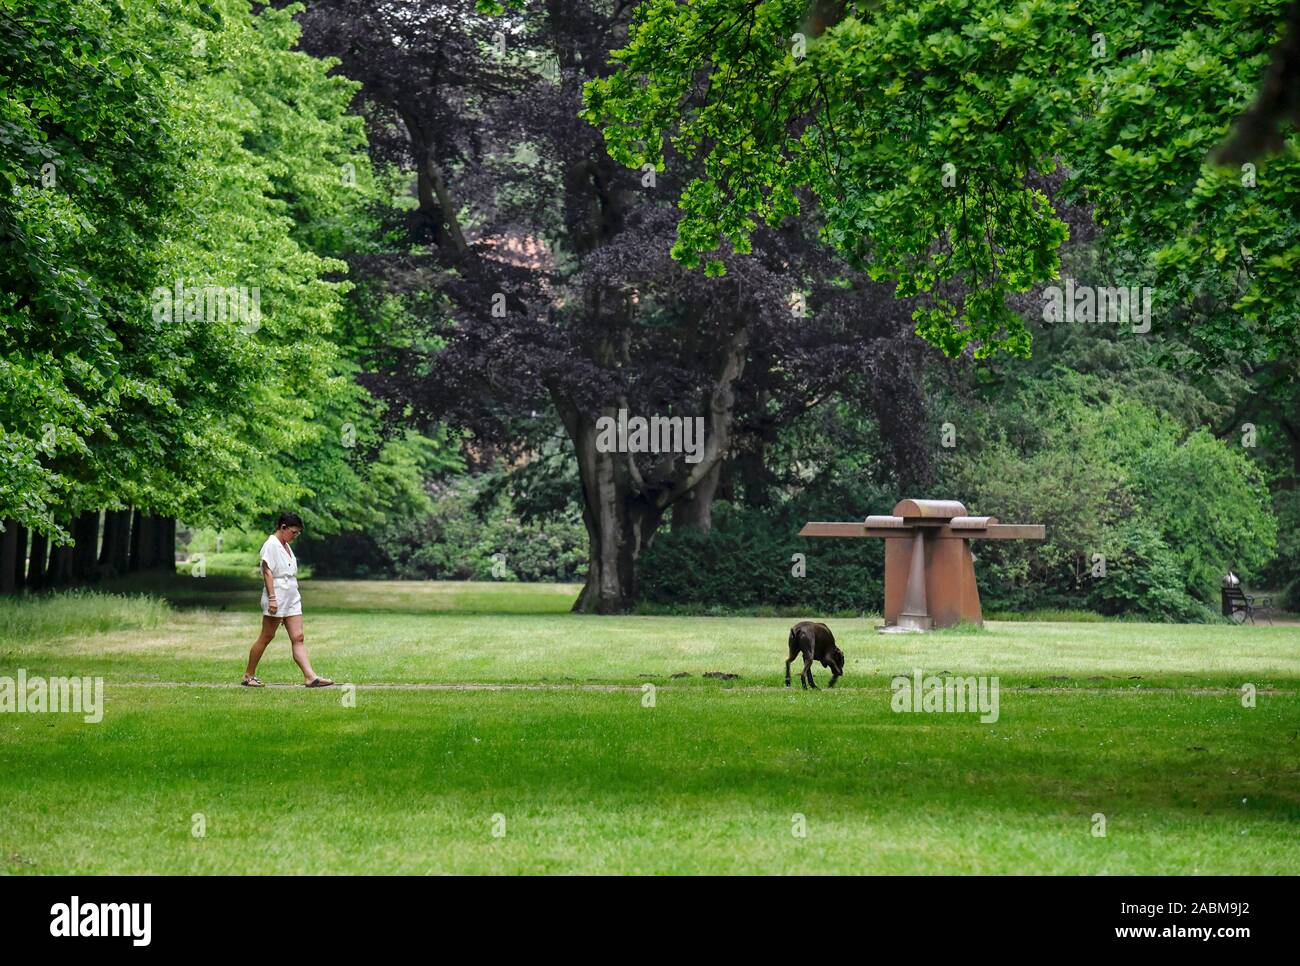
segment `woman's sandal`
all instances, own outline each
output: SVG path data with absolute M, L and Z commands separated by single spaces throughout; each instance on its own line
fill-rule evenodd
M 241 686 L 256 688 L 261 688 L 266 687 L 264 683 L 254 676 L 252 677 L 246 678 L 241 681 Z
M 326 678 L 318 677 L 304 684 L 305 687 L 310 688 L 316 688 L 333 686 L 336 682 Z

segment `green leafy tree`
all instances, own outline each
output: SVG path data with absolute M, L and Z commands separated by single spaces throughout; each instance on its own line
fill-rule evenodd
M 154 352 L 133 360 L 123 333 L 148 317 L 148 295 L 157 270 L 160 241 L 181 174 L 178 119 L 170 104 L 165 53 L 150 42 L 151 3 L 128 0 L 113 4 L 67 0 L 3 0 L 0 9 L 0 307 L 0 515 L 66 540 L 57 518 L 76 505 L 99 505 L 139 467 L 133 453 L 158 435 L 149 426 L 123 437 L 115 417 L 125 405 L 160 405 L 167 394 L 152 366 L 162 360 Z
M 586 116 L 603 130 L 611 155 L 629 166 L 664 166 L 669 146 L 703 168 L 681 191 L 682 219 L 674 252 L 684 262 L 722 271 L 716 254 L 724 243 L 744 252 L 758 221 L 776 223 L 801 211 L 810 194 L 825 215 L 824 238 L 902 296 L 925 295 L 915 314 L 919 334 L 952 356 L 973 344 L 977 355 L 1029 353 L 1029 335 L 1007 298 L 1057 277 L 1066 228 L 1042 178 L 1064 164 L 1069 192 L 1090 202 L 1141 284 L 1156 286 L 1165 322 L 1195 331 L 1194 346 L 1212 359 L 1230 351 L 1293 358 L 1300 347 L 1297 136 L 1289 128 L 1281 152 L 1255 159 L 1249 172 L 1219 170 L 1206 159 L 1254 94 L 1284 27 L 1284 0 L 1145 3 L 1123 0 L 1089 4 L 1050 0 L 1008 5 L 1000 0 L 848 0 L 647 0 L 639 6 L 627 46 L 612 55 L 620 69 L 587 85 Z
M 198 522 L 246 522 L 286 505 L 298 505 L 318 530 L 376 518 L 367 496 L 421 507 L 420 452 L 434 442 L 403 438 L 386 447 L 377 409 L 359 384 L 345 261 L 377 229 L 367 212 L 376 195 L 361 120 L 348 112 L 357 85 L 330 73 L 333 64 L 297 51 L 296 7 L 253 9 L 248 0 L 4 1 L 0 10 L 0 244 L 0 466 L 0 517 L 67 541 L 67 522 L 81 513 L 77 542 L 95 544 L 99 508 L 137 507 Z
M 1145 402 L 1120 379 L 1060 372 L 991 394 L 982 403 L 965 402 L 961 444 L 946 455 L 939 476 L 950 492 L 958 492 L 973 511 L 1046 524 L 1046 542 L 990 544 L 977 548 L 978 568 L 990 607 L 1091 606 L 1108 613 L 1138 613 L 1169 618 L 1200 617 L 1217 598 L 1219 579 L 1230 568 L 1249 580 L 1264 571 L 1277 547 L 1277 525 L 1260 469 L 1240 451 L 1201 428 L 1190 430 Z

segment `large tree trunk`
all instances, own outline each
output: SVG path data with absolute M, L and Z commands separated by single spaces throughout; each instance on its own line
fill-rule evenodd
M 48 545 L 48 538 L 43 532 L 33 531 L 31 537 L 31 543 L 27 568 L 26 586 L 30 590 L 39 590 L 46 586 L 45 576 Z
M 723 462 L 731 447 L 735 404 L 735 387 L 744 370 L 748 341 L 748 329 L 743 325 L 736 328 L 720 351 L 715 381 L 710 395 L 706 402 L 706 430 L 703 460 L 676 480 L 664 499 L 672 505 L 674 531 L 691 529 L 707 533 L 712 527 L 712 506 L 722 478 Z
M 155 530 L 156 544 L 154 568 L 175 573 L 175 547 L 176 527 L 177 523 L 174 517 L 161 516 L 156 518 Z
M 744 369 L 748 339 L 747 328 L 738 325 L 720 352 L 716 380 L 706 403 L 705 436 L 700 463 L 686 464 L 681 455 L 660 457 L 648 478 L 639 470 L 634 453 L 599 451 L 596 445 L 598 418 L 587 415 L 570 399 L 552 396 L 576 450 L 582 489 L 584 522 L 589 536 L 589 570 L 586 584 L 573 609 L 580 612 L 621 613 L 631 609 L 637 596 L 637 568 L 642 552 L 648 546 L 665 512 L 704 486 L 699 503 L 684 515 L 706 529 L 711 523 L 711 503 L 718 484 L 720 464 L 730 445 L 736 383 Z M 609 344 L 598 348 L 594 357 L 608 364 L 611 354 Z M 617 409 L 627 403 L 622 400 L 598 415 L 617 419 Z
M 672 504 L 672 531 L 679 532 L 686 530 L 694 530 L 706 533 L 711 530 L 711 511 L 721 475 L 722 462 L 718 461 L 704 476 L 697 485 L 682 498 Z
M 130 545 L 129 570 L 133 572 L 150 569 L 155 565 L 157 552 L 156 517 L 137 509 L 134 511 Z
M 45 586 L 50 587 L 66 586 L 72 583 L 74 579 L 73 556 L 73 547 L 69 545 L 51 546 L 45 576 Z M 70 528 L 73 521 L 68 521 L 65 529 Z
M 28 545 L 28 530 L 24 527 L 16 523 L 14 524 L 16 547 L 14 566 L 14 585 L 15 591 L 22 591 L 26 586 L 26 577 Z
M 16 589 L 16 560 L 18 553 L 18 526 L 15 520 L 7 519 L 0 522 L 4 528 L 0 536 L 0 594 L 8 595 L 14 593 Z
M 108 510 L 105 514 L 102 546 L 98 561 L 101 572 L 108 576 L 119 576 L 127 573 L 129 562 L 131 510 Z
M 97 561 L 100 515 L 98 510 L 81 512 L 74 522 L 73 577 L 78 582 L 86 582 L 94 579 L 98 576 Z
M 584 520 L 590 541 L 587 583 L 574 606 L 575 611 L 606 614 L 628 612 L 637 599 L 637 566 L 667 510 L 703 487 L 699 503 L 686 513 L 707 529 L 720 466 L 730 444 L 735 384 L 743 372 L 748 336 L 743 326 L 735 330 L 720 355 L 716 382 L 706 402 L 705 435 L 700 463 L 684 463 L 683 454 L 659 457 L 651 471 L 643 475 L 632 452 L 601 452 L 597 447 L 597 419 L 601 416 L 617 419 L 617 410 L 627 402 L 609 405 L 597 417 L 586 414 L 571 400 L 552 394 L 558 411 L 575 448 L 581 481 Z
M 468 255 L 468 244 L 460 224 L 458 210 L 446 181 L 445 175 L 437 159 L 437 147 L 432 133 L 421 121 L 419 110 L 399 107 L 398 111 L 410 139 L 416 171 L 417 218 L 425 224 L 431 232 L 435 245 L 455 262 Z
M 596 446 L 596 421 L 570 409 L 563 417 L 577 452 L 583 499 L 583 515 L 589 539 L 588 573 L 586 583 L 573 609 L 578 612 L 608 614 L 628 612 L 635 602 L 637 591 L 637 566 L 642 552 L 658 527 L 663 511 L 637 491 L 630 466 L 631 454 L 616 452 L 601 453 Z

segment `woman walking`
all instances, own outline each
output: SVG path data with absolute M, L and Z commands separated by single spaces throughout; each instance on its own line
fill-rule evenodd
M 293 658 L 304 675 L 306 687 L 325 687 L 335 684 L 332 680 L 318 676 L 312 668 L 304 641 L 302 606 L 296 578 L 297 561 L 290 545 L 303 531 L 302 521 L 295 512 L 280 513 L 275 531 L 265 542 L 260 553 L 260 565 L 264 586 L 262 597 L 262 631 L 252 646 L 242 684 L 247 687 L 265 687 L 255 675 L 258 663 L 281 623 L 285 625 L 290 637 Z

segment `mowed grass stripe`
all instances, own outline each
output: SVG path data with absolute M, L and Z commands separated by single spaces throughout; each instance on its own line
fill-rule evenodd
M 255 691 L 236 687 L 258 621 L 255 589 L 192 580 L 167 590 L 180 609 L 115 600 L 57 600 L 0 615 L 0 674 L 92 674 L 106 678 L 106 719 L 90 726 L 74 715 L 0 714 L 0 870 L 10 872 L 508 872 L 865 872 L 1292 873 L 1300 864 L 1300 634 L 1295 627 L 1182 626 L 1117 623 L 1010 623 L 922 636 L 880 637 L 871 620 L 829 620 L 850 659 L 840 688 L 812 693 L 781 686 L 789 619 L 463 613 L 504 599 L 521 612 L 542 595 L 529 587 L 306 584 L 308 641 L 317 670 L 358 686 L 350 709 L 339 690 L 303 690 L 283 636 L 269 650 L 258 674 L 276 687 Z M 888 681 L 919 667 L 929 675 L 998 675 L 1002 688 L 998 722 L 980 725 L 975 714 L 894 714 Z M 1107 837 L 1091 835 L 1097 813 L 1106 815 Z M 1244 684 L 1258 688 L 1254 708 L 1243 706 Z M 645 683 L 655 684 L 655 708 L 643 707 Z M 196 813 L 206 820 L 206 836 L 192 836 Z M 807 837 L 793 836 L 796 815 L 807 822 Z M 493 816 L 504 817 L 505 836 L 493 837 Z
M 1248 710 L 1235 698 L 1146 693 L 1141 700 L 1097 702 L 1092 695 L 1019 693 L 1003 697 L 999 722 L 982 726 L 973 715 L 891 713 L 888 701 L 850 692 L 682 691 L 659 694 L 652 709 L 636 693 L 461 692 L 377 691 L 358 695 L 355 709 L 310 691 L 244 692 L 150 688 L 111 701 L 104 723 L 93 727 L 64 715 L 8 715 L 0 733 L 0 852 L 7 872 L 924 872 L 1285 873 L 1300 863 L 1300 709 L 1294 699 L 1264 699 Z M 1095 813 L 1107 815 L 1107 837 L 1090 834 Z M 191 836 L 195 812 L 206 817 L 206 837 Z M 806 817 L 807 838 L 792 835 L 794 815 Z M 505 817 L 505 837 L 492 837 L 494 814 Z
M 402 683 L 561 683 L 636 684 L 646 680 L 709 688 L 719 685 L 706 672 L 737 674 L 741 685 L 781 684 L 790 620 L 777 618 L 742 618 L 422 613 L 393 612 L 383 615 L 309 609 L 304 625 L 315 668 L 339 681 Z M 988 623 L 983 631 L 892 636 L 875 634 L 875 620 L 829 620 L 847 658 L 843 688 L 882 687 L 896 674 L 924 673 L 998 676 L 1004 686 L 1236 688 L 1248 683 L 1260 689 L 1300 688 L 1300 628 L 1118 623 Z M 254 605 L 239 611 L 176 610 L 149 625 L 102 631 L 97 623 L 84 631 L 0 639 L 0 675 L 22 666 L 35 674 L 94 674 L 110 680 L 212 682 L 237 681 L 261 621 Z M 283 631 L 268 651 L 258 675 L 270 684 L 299 681 Z

